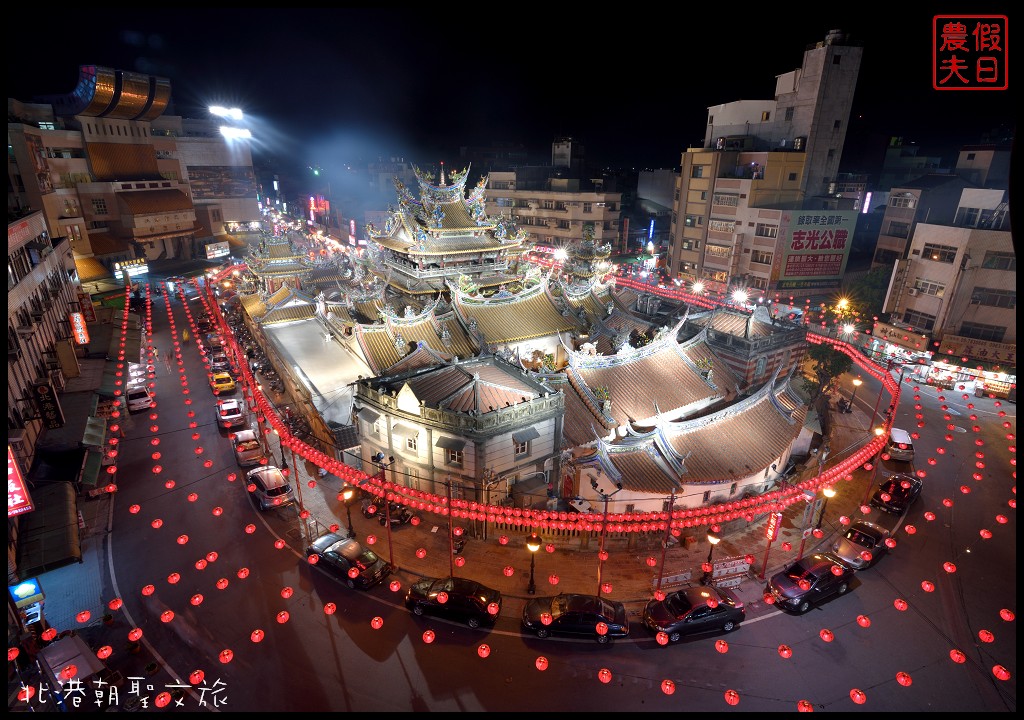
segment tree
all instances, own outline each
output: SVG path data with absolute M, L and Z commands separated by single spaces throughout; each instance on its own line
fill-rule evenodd
M 803 388 L 809 395 L 812 403 L 824 393 L 829 391 L 837 378 L 852 369 L 853 361 L 850 357 L 827 344 L 813 344 L 807 353 L 807 358 L 813 361 L 812 376 L 803 378 Z

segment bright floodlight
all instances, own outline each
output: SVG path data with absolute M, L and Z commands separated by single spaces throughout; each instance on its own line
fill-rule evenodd
M 212 106 L 208 109 L 210 113 L 216 116 L 229 118 L 236 121 L 241 121 L 243 118 L 242 110 L 238 108 L 228 108 L 220 106 Z
M 696 294 L 700 294 L 704 291 L 705 287 L 702 282 L 694 282 L 691 287 L 692 292 Z
M 560 261 L 564 261 L 569 256 L 566 250 L 562 248 L 559 248 L 554 251 L 553 255 L 556 260 Z
M 849 304 L 849 300 L 846 298 L 841 298 L 837 304 L 837 308 L 841 311 L 846 309 Z
M 852 324 L 845 324 L 843 327 L 843 332 L 846 334 L 850 334 L 854 332 L 855 328 L 856 327 Z
M 741 304 L 745 304 L 749 298 L 749 294 L 744 290 L 740 289 L 733 292 L 732 299 L 736 302 Z
M 252 137 L 251 132 L 245 128 L 236 128 L 228 126 L 222 126 L 219 128 L 221 135 L 230 140 L 245 139 L 251 139 Z

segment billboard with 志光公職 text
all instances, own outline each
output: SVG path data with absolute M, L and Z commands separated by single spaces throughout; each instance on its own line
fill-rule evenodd
M 779 270 L 777 289 L 783 290 L 839 288 L 848 262 L 858 212 L 854 211 L 824 210 L 797 210 L 785 212 L 782 217 L 779 248 L 782 255 L 782 261 Z

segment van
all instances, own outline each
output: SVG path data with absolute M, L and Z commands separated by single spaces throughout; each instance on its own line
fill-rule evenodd
M 151 394 L 147 388 L 143 387 L 132 387 L 127 390 L 126 399 L 129 413 L 149 409 L 153 403 Z
M 907 462 L 913 461 L 914 457 L 914 448 L 912 440 L 908 432 L 902 429 L 893 427 L 890 431 L 888 442 L 885 451 L 894 459 Z

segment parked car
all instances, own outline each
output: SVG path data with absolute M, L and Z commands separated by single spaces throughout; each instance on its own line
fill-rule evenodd
M 833 554 L 846 565 L 855 570 L 865 569 L 875 564 L 888 549 L 884 541 L 890 537 L 889 530 L 877 524 L 864 520 L 856 520 L 849 527 L 844 534 L 833 543 L 832 550 Z
M 765 589 L 774 599 L 777 606 L 784 610 L 802 614 L 830 597 L 845 594 L 849 588 L 849 584 L 854 572 L 836 557 L 827 553 L 816 553 L 795 562 L 770 578 Z
M 219 393 L 232 392 L 236 387 L 235 382 L 229 372 L 214 372 L 210 379 L 211 388 Z
M 883 480 L 870 500 L 870 505 L 889 513 L 898 514 L 903 514 L 918 497 L 923 486 L 923 480 L 914 475 L 900 473 Z
M 211 348 L 219 348 L 225 345 L 224 339 L 220 333 L 214 332 L 205 335 L 203 341 L 205 346 Z
M 152 407 L 153 403 L 153 397 L 151 392 L 145 387 L 133 387 L 128 389 L 126 395 L 127 406 L 129 413 L 141 411 Z
M 432 578 L 426 577 L 408 587 L 405 599 L 405 606 L 416 615 L 430 614 L 457 620 L 465 623 L 472 628 L 494 624 L 500 612 L 502 597 L 500 592 L 467 578 L 453 577 Z
M 224 399 L 217 402 L 215 408 L 216 421 L 220 427 L 228 429 L 245 426 L 246 422 L 246 415 L 242 405 L 237 399 Z
M 654 633 L 666 633 L 670 642 L 678 642 L 683 636 L 715 632 L 731 633 L 745 618 L 744 604 L 732 591 L 711 586 L 684 588 L 667 594 L 662 601 L 652 600 L 647 603 L 643 612 L 643 624 Z
M 317 566 L 323 568 L 343 582 L 350 588 L 368 589 L 384 580 L 391 572 L 391 566 L 370 550 L 365 548 L 353 538 L 348 538 L 338 533 L 330 532 L 317 538 L 306 550 L 307 558 L 314 555 L 318 557 Z M 354 568 L 358 571 L 354 578 L 349 572 Z
M 546 638 L 552 635 L 561 635 L 589 637 L 604 645 L 613 639 L 628 637 L 629 627 L 625 607 L 622 603 L 597 596 L 581 594 L 560 594 L 555 596 L 542 597 L 529 600 L 524 607 L 521 624 L 524 631 L 534 634 L 539 638 Z M 603 622 L 607 627 L 607 631 L 601 634 L 598 627 Z
M 261 510 L 266 510 L 291 504 L 296 501 L 294 491 L 280 469 L 275 466 L 269 465 L 256 468 L 246 473 L 247 485 L 251 484 L 253 488 L 252 494 L 256 499 Z
M 227 355 L 223 353 L 214 353 L 210 358 L 210 368 L 212 372 L 229 372 L 231 365 Z
M 892 458 L 908 462 L 913 462 L 915 451 L 911 436 L 906 430 L 894 427 L 891 427 L 885 450 Z
M 260 462 L 266 457 L 263 448 L 255 431 L 249 429 L 236 431 L 232 440 L 233 448 L 237 462 L 240 466 L 245 467 L 262 464 Z

